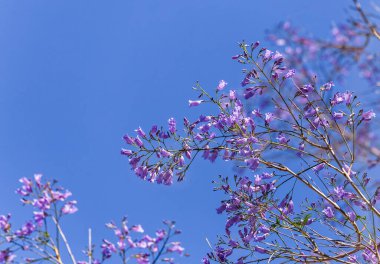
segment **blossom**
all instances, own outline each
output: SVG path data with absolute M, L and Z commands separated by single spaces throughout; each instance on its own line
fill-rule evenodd
M 225 249 L 219 246 L 218 245 L 215 249 L 215 252 L 219 261 L 223 263 L 224 262 L 228 259 L 226 258 L 232 254 L 232 250 L 230 249 Z
M 29 221 L 25 224 L 24 224 L 20 230 L 18 230 L 15 232 L 16 236 L 21 237 L 25 237 L 31 234 L 35 229 L 36 228 L 34 224 Z
M 27 196 L 33 192 L 32 187 L 32 181 L 28 179 L 25 177 L 22 178 L 18 181 L 22 183 L 22 184 L 21 188 L 18 188 L 15 192 L 22 196 Z
M 362 119 L 366 121 L 370 121 L 372 118 L 376 117 L 376 114 L 371 110 L 368 111 L 363 113 L 362 115 Z
M 289 139 L 282 133 L 280 133 L 277 138 L 278 142 L 283 145 L 287 145 L 290 140 L 291 139 Z
M 310 92 L 314 90 L 313 86 L 311 84 L 308 84 L 304 85 L 299 88 L 302 93 L 306 93 L 305 94 Z
M 354 212 L 350 211 L 348 213 L 347 211 L 348 218 L 349 216 L 350 221 L 352 221 L 352 222 L 356 220 L 356 214 Z
M 263 60 L 265 61 L 270 60 L 272 58 L 273 52 L 267 49 L 264 51 Z
M 334 216 L 334 212 L 332 208 L 331 207 L 327 207 L 323 210 L 322 211 L 327 218 L 333 218 Z
M 321 90 L 327 90 L 325 91 L 332 90 L 330 89 L 336 85 L 331 81 L 326 83 L 321 87 Z
M 286 79 L 294 77 L 295 73 L 295 71 L 296 70 L 292 69 L 290 70 L 284 75 L 284 79 Z
M 174 118 L 169 118 L 168 122 L 169 128 L 169 130 L 173 135 L 176 131 L 176 122 Z
M 135 232 L 142 233 L 144 233 L 144 230 L 141 225 L 135 225 L 131 227 L 131 230 Z
M 268 250 L 265 249 L 259 246 L 255 246 L 254 249 L 256 252 L 263 254 L 268 253 Z
M 332 106 L 345 102 L 347 106 L 348 105 L 351 103 L 352 97 L 352 92 L 347 91 L 343 93 L 338 92 L 336 93 L 335 93 L 333 98 L 330 102 Z
M 67 203 L 63 206 L 61 210 L 63 212 L 61 213 L 68 214 L 72 214 L 78 211 L 78 208 L 76 207 L 77 201 L 73 200 L 74 201 L 71 201 Z
M 180 246 L 180 242 L 171 242 L 171 243 L 167 249 L 168 252 L 176 252 L 180 254 L 183 253 L 184 249 L 184 248 Z
M 231 100 L 235 100 L 237 98 L 236 95 L 236 91 L 234 90 L 230 90 L 229 93 L 229 99 Z
M 133 151 L 128 149 L 124 149 L 124 147 L 121 151 L 122 156 L 123 155 L 130 156 L 133 154 Z
M 133 138 L 126 134 L 127 135 L 123 135 L 125 136 L 123 137 L 126 142 L 126 143 L 132 145 L 130 144 L 134 144 L 134 138 Z
M 200 105 L 203 101 L 204 103 L 204 100 L 198 100 L 192 101 L 194 100 L 188 100 L 189 106 L 191 107 Z
M 32 205 L 37 208 L 41 210 L 45 211 L 49 209 L 50 209 L 51 204 L 51 200 L 46 197 L 39 197 L 41 198 L 35 199 L 33 200 Z
M 9 213 L 8 215 L 4 216 L 6 215 L 0 215 L 0 229 L 5 232 L 8 232 L 10 230 L 11 226 L 10 222 L 9 224 L 9 218 L 10 220 L 11 216 Z
M 42 211 L 36 211 L 38 212 L 33 212 L 34 217 L 34 221 L 36 222 L 38 226 L 42 226 L 43 222 L 43 221 L 47 215 L 46 212 Z
M 12 254 L 12 252 L 8 249 L 4 250 L 1 250 L 0 253 L 0 263 L 11 263 L 16 256 L 17 255 Z
M 116 253 L 117 251 L 115 245 L 107 240 L 103 240 L 103 244 L 101 245 L 102 251 L 102 253 L 103 259 L 107 259 L 111 257 L 112 255 L 112 253 Z
M 202 260 L 202 264 L 210 264 L 210 260 L 206 257 L 205 256 Z
M 344 113 L 342 112 L 335 112 L 334 111 L 333 116 L 336 120 L 339 119 L 343 118 L 344 117 Z
M 273 113 L 266 113 L 265 116 L 265 124 L 268 125 L 273 121 L 275 116 L 274 115 Z
M 143 142 L 142 141 L 139 137 L 140 136 L 137 136 L 134 141 L 135 142 L 137 146 L 142 147 L 143 146 Z
M 38 187 L 41 187 L 41 184 L 42 174 L 35 174 L 34 177 L 35 182 Z
M 259 159 L 255 157 L 245 160 L 246 164 L 247 164 L 249 169 L 254 170 L 256 170 L 258 168 L 259 164 Z
M 223 90 L 228 83 L 223 80 L 220 80 L 218 85 L 217 88 L 218 91 Z
M 146 134 L 141 128 L 140 126 L 139 128 L 134 131 L 137 132 L 138 135 L 143 138 L 146 138 Z
M 314 172 L 317 173 L 324 169 L 325 168 L 325 164 L 323 163 L 321 163 L 313 167 Z

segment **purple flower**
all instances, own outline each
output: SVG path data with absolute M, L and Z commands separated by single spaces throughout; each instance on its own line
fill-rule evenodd
M 261 225 L 259 228 L 259 229 L 261 232 L 266 234 L 270 232 L 270 229 L 265 225 Z
M 189 102 L 189 106 L 191 107 L 200 105 L 203 101 L 204 103 L 204 100 L 196 100 L 194 101 L 192 100 L 187 101 Z
M 343 167 L 343 171 L 349 175 L 350 176 L 355 175 L 358 173 L 355 171 L 353 171 L 351 167 L 346 164 L 344 164 Z
M 50 193 L 53 200 L 53 201 L 56 200 L 63 201 L 65 200 L 73 194 L 69 191 L 67 189 L 65 193 L 64 193 L 57 191 L 52 190 Z
M 38 212 L 33 212 L 34 217 L 34 221 L 36 222 L 38 226 L 42 226 L 43 222 L 43 221 L 47 215 L 44 211 L 36 211 Z
M 295 74 L 295 70 L 293 69 L 289 70 L 284 76 L 284 79 L 292 78 Z
M 255 157 L 245 160 L 246 164 L 247 164 L 249 169 L 254 170 L 256 170 L 259 165 L 259 159 Z
M 136 175 L 142 179 L 145 179 L 148 174 L 148 168 L 145 166 L 139 166 L 137 167 L 136 167 L 134 171 Z
M 143 146 L 143 142 L 142 141 L 139 137 L 138 135 L 135 139 L 135 142 L 137 146 L 142 147 Z
M 368 111 L 363 113 L 362 115 L 362 119 L 366 121 L 370 121 L 372 118 L 376 117 L 376 114 L 371 110 Z
M 63 206 L 61 210 L 63 214 L 72 214 L 78 211 L 78 208 L 76 207 L 77 201 L 73 200 L 74 201 L 71 201 L 67 203 Z
M 279 205 L 279 210 L 281 211 L 282 215 L 280 218 L 282 219 L 285 216 L 289 214 L 292 214 L 294 210 L 294 204 L 292 200 L 287 201 L 287 196 L 286 196 Z
M 350 211 L 348 213 L 347 211 L 348 218 L 349 216 L 350 221 L 354 222 L 356 219 L 356 214 L 354 212 Z
M 346 193 L 343 187 L 342 186 L 338 186 L 334 188 L 334 192 L 335 196 L 339 199 L 342 199 Z
M 183 249 L 185 248 L 181 247 L 180 242 L 171 242 L 171 243 L 167 249 L 168 252 L 176 252 L 180 254 L 185 250 Z
M 151 135 L 155 135 L 157 133 L 158 129 L 157 125 L 153 125 L 149 133 Z
M 27 224 L 24 224 L 20 230 L 18 230 L 15 232 L 16 236 L 21 237 L 25 237 L 31 234 L 35 229 L 35 225 L 33 223 L 29 222 L 25 223 Z
M 218 85 L 217 88 L 218 91 L 223 90 L 228 83 L 223 80 L 220 80 Z
M 317 173 L 324 169 L 325 168 L 325 164 L 323 163 L 321 163 L 313 167 L 314 172 Z
M 342 112 L 334 112 L 333 115 L 334 119 L 338 120 L 339 119 L 343 118 L 344 117 L 344 113 Z
M 169 128 L 169 130 L 173 135 L 176 131 L 176 122 L 174 118 L 169 118 L 168 122 Z
M 299 147 L 298 148 L 300 151 L 295 154 L 300 157 L 301 157 L 305 154 L 303 153 L 305 149 L 305 145 L 304 142 L 300 142 L 302 143 L 299 143 Z
M 267 125 L 271 124 L 269 123 L 272 122 L 274 118 L 274 114 L 272 113 L 267 113 L 266 112 L 265 117 L 264 121 L 265 119 L 265 124 Z
M 272 58 L 272 59 L 276 60 L 284 58 L 283 57 L 283 56 L 280 52 L 276 51 Z
M 32 181 L 28 179 L 25 177 L 22 178 L 18 181 L 22 183 L 22 184 L 21 188 L 18 188 L 15 192 L 22 196 L 27 196 L 33 192 L 32 187 Z
M 6 215 L 0 215 L 0 229 L 5 232 L 8 232 L 10 230 L 11 226 L 10 222 L 9 224 L 9 218 L 10 220 L 11 216 L 9 213 L 8 215 L 4 216 Z
M 244 98 L 247 99 L 248 99 L 255 95 L 255 94 L 257 90 L 255 87 L 248 87 L 250 88 L 246 88 L 244 91 Z
M 45 211 L 49 209 L 50 209 L 50 205 L 51 201 L 45 197 L 42 197 L 38 199 L 34 199 L 32 203 L 33 206 L 38 208 L 39 209 L 43 211 Z
M 332 90 L 330 89 L 336 85 L 331 81 L 326 83 L 321 87 L 321 90 L 328 90 L 326 91 L 330 90 Z
M 166 262 L 170 264 L 174 264 L 174 258 L 170 258 L 166 257 L 167 258 L 162 258 L 162 262 Z
M 348 106 L 351 102 L 352 98 L 352 92 L 346 91 L 342 96 L 344 101 Z
M 330 102 L 332 106 L 339 104 L 345 101 L 344 100 L 344 99 L 342 94 L 338 92 L 337 92 L 331 100 Z
M 41 182 L 42 174 L 35 174 L 34 177 L 36 183 L 38 187 L 41 187 Z
M 114 244 L 113 244 L 107 240 L 103 240 L 103 244 L 101 245 L 102 251 L 102 253 L 103 259 L 107 259 L 111 257 L 112 255 L 112 253 L 116 253 L 117 251 L 117 250 Z
M 308 93 L 314 90 L 313 86 L 310 84 L 305 84 L 307 85 L 303 85 L 300 89 L 301 92 L 304 93 Z
M 269 179 L 273 177 L 273 174 L 271 173 L 266 172 L 262 173 L 261 177 L 264 179 Z
M 217 213 L 219 214 L 223 213 L 226 209 L 227 206 L 226 203 L 222 203 L 222 205 L 216 209 Z
M 138 264 L 150 264 L 149 254 L 145 253 L 140 253 L 133 256 L 135 257 Z
M 334 216 L 334 212 L 332 208 L 330 207 L 328 207 L 323 210 L 322 211 L 327 218 L 333 218 Z
M 230 90 L 229 93 L 229 99 L 231 100 L 235 100 L 237 98 L 236 95 L 236 91 L 234 90 Z
M 273 52 L 267 49 L 266 49 L 263 55 L 263 61 L 266 61 L 271 59 L 273 54 Z
M 362 254 L 363 259 L 367 262 L 373 264 L 377 263 L 378 259 L 376 255 L 377 254 L 375 254 L 369 249 L 365 249 L 365 250 Z
M 202 260 L 202 264 L 211 264 L 209 259 L 206 257 L 205 256 Z
M 1 250 L 0 253 L 0 263 L 11 263 L 16 256 L 16 255 L 10 253 L 12 252 L 8 249 L 5 250 Z
M 128 135 L 126 135 L 123 137 L 127 144 L 130 144 L 128 145 L 134 144 L 134 138 L 133 138 Z
M 133 151 L 128 149 L 123 149 L 125 148 L 121 149 L 121 153 L 122 155 L 131 156 L 133 153 Z
M 284 134 L 280 133 L 277 138 L 277 140 L 278 140 L 280 144 L 285 145 L 287 145 L 290 140 L 291 139 L 286 138 L 286 136 Z
M 146 134 L 141 128 L 140 126 L 139 128 L 134 131 L 141 137 L 144 138 L 146 138 Z
M 264 254 L 268 253 L 268 250 L 265 249 L 259 246 L 255 246 L 254 249 L 254 250 L 259 253 Z
M 265 240 L 266 238 L 269 234 L 265 233 L 267 234 L 259 234 L 255 233 L 253 237 L 254 241 L 259 242 Z
M 260 185 L 262 180 L 262 177 L 259 175 L 254 175 L 254 179 L 255 177 L 254 181 L 255 185 Z
M 131 230 L 135 232 L 142 233 L 144 233 L 144 230 L 141 225 L 135 225 L 131 227 Z
M 173 182 L 172 178 L 173 176 L 173 172 L 172 170 L 168 170 L 166 171 L 162 171 L 158 174 L 157 181 L 158 184 L 171 185 Z
M 166 150 L 161 148 L 158 153 L 159 153 L 159 155 L 165 158 L 170 157 L 171 157 L 174 155 L 172 154 Z
M 132 167 L 134 169 L 136 168 L 138 163 L 139 163 L 140 159 L 141 158 L 132 157 L 134 158 L 129 159 L 129 163 Z
M 232 249 L 225 249 L 219 246 L 218 246 L 215 248 L 215 252 L 219 261 L 222 263 L 226 262 L 227 261 L 227 257 L 231 255 L 233 253 Z

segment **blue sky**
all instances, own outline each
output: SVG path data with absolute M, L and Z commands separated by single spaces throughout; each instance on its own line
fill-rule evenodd
M 42 173 L 45 177 L 58 179 L 62 185 L 71 190 L 79 203 L 80 212 L 65 219 L 64 227 L 78 256 L 85 246 L 87 229 L 92 226 L 95 243 L 99 244 L 102 237 L 113 237 L 104 227 L 105 222 L 127 215 L 132 223 L 141 223 L 149 232 L 159 228 L 163 219 L 174 219 L 183 232 L 180 238 L 191 257 L 180 260 L 180 263 L 196 263 L 209 250 L 205 238 L 215 242 L 216 234 L 222 232 L 226 218 L 216 215 L 215 209 L 221 196 L 213 192 L 211 181 L 219 174 L 233 173 L 229 164 L 217 163 L 214 167 L 203 161 L 196 162 L 184 182 L 170 187 L 152 185 L 137 179 L 131 172 L 126 158 L 118 153 L 124 145 L 122 136 L 140 126 L 149 128 L 151 124 L 166 124 L 168 117 L 195 116 L 188 107 L 187 100 L 196 97 L 191 88 L 198 79 L 206 89 L 214 89 L 220 79 L 224 79 L 233 87 L 237 87 L 241 78 L 240 67 L 229 58 L 238 52 L 237 42 L 244 39 L 248 41 L 264 40 L 264 32 L 286 18 L 321 37 L 328 34 L 331 21 L 342 21 L 349 1 L 282 1 L 278 0 L 256 1 L 199 0 L 187 1 L 164 0 L 66 1 L 0 1 L 0 213 L 12 212 L 17 222 L 21 223 L 29 215 L 22 210 L 14 193 L 20 177 L 31 177 L 35 173 Z

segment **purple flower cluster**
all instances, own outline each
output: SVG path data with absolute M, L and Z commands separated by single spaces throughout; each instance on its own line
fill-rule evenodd
M 78 209 L 76 200 L 68 200 L 72 193 L 58 186 L 56 181 L 50 182 L 51 181 L 43 182 L 41 174 L 36 174 L 33 179 L 24 178 L 20 179 L 21 187 L 16 190 L 17 194 L 21 195 L 21 200 L 24 205 L 30 205 L 34 208 L 33 215 L 33 220 L 25 221 L 27 222 L 18 229 L 12 230 L 11 215 L 0 215 L 0 247 L 0 263 L 16 263 L 16 252 L 21 252 L 20 256 L 27 256 L 23 261 L 18 263 L 29 263 L 45 261 L 49 261 L 55 263 L 62 263 L 63 253 L 59 247 L 59 242 L 62 238 L 62 243 L 66 246 L 69 256 L 74 263 L 82 264 L 89 263 L 85 261 L 76 261 L 60 223 L 61 218 L 66 215 L 75 213 Z M 174 221 L 164 221 L 165 229 L 156 230 L 155 236 L 148 236 L 141 225 L 137 225 L 127 226 L 127 218 L 123 218 L 120 228 L 112 222 L 105 225 L 113 231 L 117 239 L 116 243 L 104 239 L 100 246 L 101 258 L 97 259 L 94 256 L 94 246 L 85 251 L 93 264 L 100 264 L 109 259 L 114 255 L 118 255 L 122 258 L 122 263 L 127 263 L 129 259 L 133 259 L 140 264 L 145 264 L 162 262 L 167 263 L 175 263 L 175 259 L 172 257 L 173 253 L 186 256 L 180 242 L 170 240 L 174 237 L 182 232 L 176 229 Z M 55 233 L 49 230 L 51 225 L 54 226 Z M 136 234 L 141 234 L 141 238 L 136 238 Z M 142 129 L 138 133 L 143 134 Z
M 25 177 L 20 179 L 22 186 L 15 191 L 21 196 L 22 203 L 34 206 L 35 211 L 33 212 L 34 216 L 34 220 L 37 225 L 40 226 L 42 225 L 44 220 L 48 215 L 52 215 L 54 210 L 58 210 L 59 217 L 65 214 L 71 214 L 75 213 L 79 209 L 75 206 L 77 202 L 75 200 L 67 201 L 72 194 L 70 191 L 66 190 L 59 186 L 55 186 L 56 182 L 50 182 L 42 183 L 42 174 L 35 174 L 34 177 L 34 181 Z M 60 209 L 57 209 L 57 206 L 60 206 Z
M 268 40 L 272 42 L 278 48 L 283 49 L 290 65 L 298 70 L 300 79 L 306 79 L 318 73 L 320 77 L 338 80 L 342 81 L 353 69 L 353 65 L 357 65 L 359 69 L 359 75 L 369 81 L 371 85 L 376 84 L 380 78 L 379 55 L 367 48 L 372 37 L 371 29 L 366 26 L 363 21 L 356 20 L 351 20 L 347 23 L 334 25 L 331 29 L 331 37 L 323 40 L 301 32 L 288 21 L 281 23 L 273 30 L 268 35 Z
M 166 256 L 175 253 L 187 256 L 184 252 L 184 248 L 182 247 L 180 242 L 168 242 L 172 237 L 181 233 L 181 231 L 176 229 L 173 221 L 164 221 L 164 223 L 167 228 L 166 230 L 162 229 L 157 230 L 154 237 L 144 234 L 144 230 L 141 225 L 128 226 L 127 218 L 124 216 L 119 227 L 113 222 L 107 223 L 106 227 L 113 231 L 116 237 L 116 244 L 106 239 L 104 239 L 101 245 L 101 261 L 93 258 L 92 263 L 101 263 L 106 260 L 110 259 L 113 255 L 117 255 L 121 258 L 122 263 L 126 263 L 128 259 L 135 259 L 138 264 L 145 264 L 156 263 L 159 261 L 169 263 L 175 263 L 173 257 L 168 257 Z M 89 256 L 93 257 L 92 251 L 86 251 Z M 85 261 L 79 261 L 78 264 L 89 264 Z M 139 238 L 133 238 L 137 234 L 141 234 Z
M 216 211 L 227 215 L 225 235 L 219 239 L 214 250 L 204 259 L 204 263 L 210 262 L 229 263 L 234 259 L 243 264 L 246 259 L 262 259 L 264 254 L 271 259 L 289 259 L 296 262 L 318 261 L 352 257 L 353 253 L 359 251 L 355 245 L 362 239 L 360 231 L 360 214 L 371 212 L 380 217 L 380 211 L 373 207 L 379 195 L 374 194 L 376 199 L 366 196 L 368 179 L 367 175 L 353 170 L 356 165 L 356 155 L 355 142 L 365 135 L 359 130 L 376 116 L 372 110 L 364 111 L 353 92 L 347 91 L 343 92 L 337 91 L 332 81 L 319 85 L 315 79 L 303 84 L 296 71 L 286 68 L 283 54 L 263 48 L 257 42 L 251 45 L 241 43 L 242 52 L 232 58 L 245 66 L 241 90 L 225 90 L 225 81 L 221 81 L 214 94 L 210 94 L 197 84 L 195 88 L 199 92 L 198 101 L 189 101 L 189 106 L 197 106 L 207 101 L 217 108 L 218 114 L 203 114 L 193 122 L 184 117 L 183 126 L 184 133 L 173 132 L 170 119 L 168 131 L 155 125 L 148 134 L 139 132 L 133 138 L 127 134 L 124 138 L 129 147 L 121 153 L 127 156 L 134 172 L 141 178 L 153 182 L 171 185 L 175 176 L 181 181 L 198 153 L 203 159 L 213 162 L 219 158 L 226 161 L 233 161 L 246 176 L 235 176 L 233 185 L 226 176 L 216 188 L 229 196 Z M 295 233 L 299 236 L 290 249 L 279 242 L 278 237 L 294 240 Z M 335 241 L 336 237 L 347 241 L 351 244 L 328 243 L 318 246 L 316 240 Z M 310 196 L 303 198 L 298 194 L 302 187 L 310 190 Z M 250 104 L 260 106 L 248 111 Z M 337 232 L 336 224 L 345 232 Z M 331 247 L 336 249 L 333 253 L 329 252 Z M 302 254 L 291 253 L 301 250 Z

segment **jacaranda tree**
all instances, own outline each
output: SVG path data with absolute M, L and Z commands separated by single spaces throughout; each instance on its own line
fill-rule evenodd
M 149 130 L 139 128 L 123 137 L 128 147 L 121 149 L 136 175 L 142 179 L 154 183 L 167 185 L 186 179 L 186 174 L 197 157 L 213 162 L 217 159 L 228 161 L 238 168 L 235 175 L 223 175 L 214 181 L 216 191 L 224 192 L 225 198 L 215 211 L 226 216 L 226 225 L 212 249 L 202 261 L 206 264 L 211 262 L 224 263 L 380 263 L 380 206 L 380 186 L 376 175 L 370 169 L 380 161 L 380 151 L 377 147 L 374 132 L 378 128 L 374 122 L 376 101 L 361 100 L 367 91 L 349 91 L 345 89 L 347 75 L 356 73 L 367 80 L 371 91 L 375 90 L 380 80 L 379 56 L 370 44 L 378 45 L 380 37 L 373 14 L 363 9 L 358 1 L 354 0 L 352 14 L 346 23 L 332 26 L 332 38 L 318 39 L 301 32 L 286 21 L 268 33 L 268 41 L 278 52 L 262 46 L 259 42 L 239 44 L 240 52 L 232 58 L 243 67 L 241 88 L 224 80 L 219 81 L 214 89 L 204 89 L 199 82 L 194 87 L 196 95 L 189 103 L 189 107 L 201 107 L 204 113 L 195 120 L 184 119 L 180 123 L 170 117 L 166 126 L 153 125 Z M 1 245 L 0 263 L 49 261 L 62 264 L 62 249 L 73 263 L 101 263 L 118 254 L 121 262 L 156 263 L 161 262 L 174 263 L 173 253 L 183 254 L 184 249 L 179 242 L 173 242 L 172 237 L 180 233 L 171 221 L 164 221 L 166 229 L 158 230 L 154 236 L 139 234 L 145 232 L 140 225 L 129 226 L 125 217 L 119 225 L 112 222 L 105 225 L 116 234 L 116 239 L 102 240 L 99 257 L 89 235 L 89 244 L 85 252 L 87 261 L 76 261 L 59 221 L 63 216 L 77 212 L 76 200 L 69 200 L 71 193 L 57 186 L 56 182 L 42 182 L 39 174 L 32 180 L 23 177 L 21 188 L 16 191 L 22 198 L 22 203 L 34 207 L 33 218 L 18 230 L 11 227 L 11 215 L 0 215 Z

